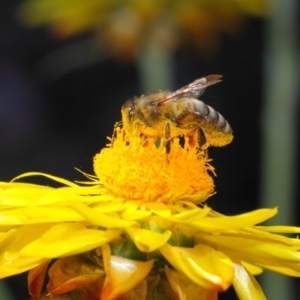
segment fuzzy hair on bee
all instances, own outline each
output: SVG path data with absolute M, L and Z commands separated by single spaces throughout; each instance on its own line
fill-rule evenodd
M 129 136 L 135 134 L 154 137 L 159 137 L 163 138 L 167 141 L 171 141 L 173 138 L 183 136 L 195 141 L 198 147 L 203 149 L 209 146 L 224 146 L 230 143 L 233 138 L 233 132 L 229 124 L 223 116 L 212 107 L 197 99 L 198 97 L 202 95 L 207 87 L 221 81 L 221 75 L 211 75 L 201 78 L 173 92 L 166 91 L 153 93 L 129 100 L 121 108 L 123 128 L 125 135 Z

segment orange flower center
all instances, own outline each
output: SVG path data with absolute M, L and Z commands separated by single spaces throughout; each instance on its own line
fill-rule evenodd
M 106 189 L 116 197 L 128 200 L 139 200 L 145 202 L 161 202 L 170 203 L 180 200 L 191 200 L 198 203 L 203 201 L 209 197 L 214 191 L 214 185 L 212 177 L 208 174 L 208 170 L 213 172 L 213 168 L 208 163 L 207 155 L 198 151 L 195 147 L 186 142 L 183 147 L 180 143 L 179 138 L 172 141 L 169 154 L 166 152 L 166 148 L 162 139 L 159 144 L 154 138 L 136 137 L 130 137 L 125 141 L 122 129 L 118 128 L 116 136 L 112 144 L 105 148 L 98 154 L 94 157 L 94 170 Z

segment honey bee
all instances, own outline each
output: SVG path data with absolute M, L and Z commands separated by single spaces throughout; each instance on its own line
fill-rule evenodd
M 229 124 L 222 115 L 213 108 L 207 105 L 203 102 L 197 99 L 201 95 L 202 95 L 207 87 L 215 84 L 221 81 L 221 75 L 210 75 L 196 80 L 172 93 L 168 91 L 153 93 L 129 100 L 123 105 L 121 111 L 122 115 L 123 127 L 126 135 L 138 134 L 151 137 L 160 137 L 170 142 L 173 138 L 182 136 L 187 137 L 200 148 L 204 149 L 208 146 L 223 146 L 229 144 L 233 138 L 233 133 Z

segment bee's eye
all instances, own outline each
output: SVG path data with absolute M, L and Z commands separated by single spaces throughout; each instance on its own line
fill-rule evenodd
M 132 117 L 134 116 L 134 110 L 133 106 L 130 106 L 128 109 L 129 116 Z

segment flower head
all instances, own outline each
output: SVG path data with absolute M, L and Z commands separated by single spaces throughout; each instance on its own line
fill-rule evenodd
M 159 140 L 152 138 L 142 138 L 135 136 L 129 137 L 129 141 L 124 139 L 124 132 L 118 127 L 116 130 L 116 137 L 111 146 L 102 150 L 94 159 L 94 169 L 98 179 L 99 177 L 102 184 L 108 189 L 108 193 L 125 200 L 139 200 L 142 202 L 157 202 L 172 203 L 181 200 L 189 199 L 195 202 L 200 203 L 209 197 L 214 191 L 214 187 L 213 180 L 211 176 L 214 171 L 213 167 L 209 165 L 209 160 L 206 153 L 199 153 L 199 151 L 195 146 L 191 146 L 188 142 L 181 146 L 178 138 L 173 141 L 169 155 L 166 152 L 165 144 L 163 139 Z
M 48 269 L 49 279 L 47 287 L 48 295 L 71 294 L 82 299 L 192 299 L 196 298 L 202 300 L 217 299 L 217 293 L 233 285 L 240 299 L 266 299 L 254 276 L 266 269 L 292 276 L 300 276 L 300 241 L 275 233 L 300 233 L 300 228 L 284 226 L 266 227 L 257 225 L 276 215 L 277 209 L 261 209 L 235 216 L 225 216 L 213 211 L 204 201 L 214 192 L 213 175 L 214 169 L 210 166 L 206 148 L 196 147 L 186 135 L 182 139 L 174 137 L 169 145 L 163 138 L 158 139 L 140 134 L 129 135 L 117 126 L 115 136 L 109 145 L 96 155 L 94 161 L 95 175 L 86 175 L 88 180 L 79 184 L 47 174 L 33 173 L 22 174 L 10 183 L 0 182 L 0 277 L 2 278 L 29 270 L 28 281 L 29 291 L 34 300 L 40 297 L 44 280 Z M 62 184 L 61 188 L 53 188 L 16 181 L 32 175 L 43 175 Z

